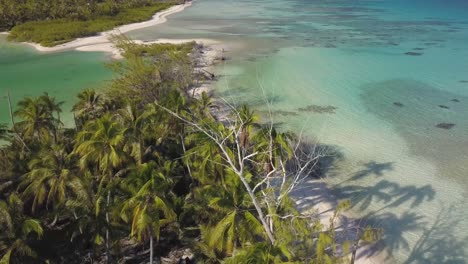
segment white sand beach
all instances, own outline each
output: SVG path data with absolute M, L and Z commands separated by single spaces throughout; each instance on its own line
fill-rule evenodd
M 167 16 L 183 11 L 187 7 L 191 6 L 192 2 L 191 1 L 184 4 L 173 6 L 166 10 L 156 13 L 151 20 L 121 26 L 109 31 L 99 33 L 98 35 L 84 38 L 79 38 L 70 42 L 52 47 L 44 47 L 37 43 L 24 42 L 22 43 L 33 47 L 38 51 L 47 53 L 64 51 L 69 50 L 75 50 L 93 52 L 106 52 L 112 54 L 113 59 L 120 59 L 121 57 L 120 51 L 113 45 L 111 38 L 116 35 L 123 34 L 131 31 L 161 24 L 167 22 Z M 151 42 L 145 42 L 137 40 L 134 41 L 139 44 L 170 43 L 175 44 L 193 41 L 195 41 L 200 44 L 211 45 L 219 43 L 215 41 L 207 39 L 162 39 Z M 0 34 L 8 34 L 8 32 L 3 32 Z
M 336 208 L 339 202 L 337 198 L 333 195 L 326 181 L 322 179 L 315 179 L 311 178 L 304 181 L 292 194 L 292 196 L 295 200 L 299 211 L 306 214 L 312 214 L 316 216 L 325 227 L 330 225 L 330 220 L 333 216 Z M 372 245 L 359 245 L 356 254 L 355 264 L 381 264 L 392 263 L 392 259 L 386 249 L 377 251 L 372 247 Z M 354 239 L 356 231 L 358 227 L 363 228 L 353 216 L 348 214 L 345 212 L 335 221 L 337 238 L 341 241 L 351 240 Z

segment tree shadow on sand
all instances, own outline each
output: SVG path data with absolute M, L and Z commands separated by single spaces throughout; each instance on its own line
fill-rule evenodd
M 415 209 L 423 204 L 434 200 L 436 193 L 431 185 L 418 186 L 412 185 L 404 185 L 384 179 L 379 180 L 374 184 L 365 186 L 358 184 L 358 180 L 368 177 L 380 178 L 384 176 L 386 172 L 393 170 L 393 162 L 379 163 L 375 161 L 371 161 L 364 164 L 364 168 L 353 175 L 346 181 L 346 185 L 341 183 L 333 189 L 341 199 L 350 199 L 353 206 L 359 210 L 371 209 L 371 205 L 379 204 L 383 206 L 373 209 L 361 222 L 384 230 L 384 239 L 373 245 L 362 248 L 359 252 L 358 257 L 369 257 L 386 250 L 390 252 L 408 252 L 408 257 L 403 263 L 407 264 L 414 263 L 467 263 L 468 256 L 465 242 L 468 237 L 456 237 L 458 225 L 466 216 L 455 215 L 463 211 L 452 206 L 441 209 L 435 218 L 420 214 Z M 407 211 L 399 213 L 392 213 L 397 208 L 407 208 Z M 414 241 L 415 236 L 420 238 Z
M 350 185 L 339 187 L 335 187 L 335 189 L 339 194 L 340 198 L 351 200 L 353 207 L 359 207 L 359 210 L 365 210 L 372 204 L 377 202 L 386 204 L 375 212 L 377 212 L 387 208 L 396 207 L 404 204 L 409 203 L 411 207 L 416 207 L 420 205 L 424 202 L 433 200 L 435 196 L 435 190 L 429 185 L 418 187 L 412 185 L 402 186 L 400 184 L 386 180 L 381 180 L 374 185 L 368 186 L 354 185 Z
M 434 201 L 436 193 L 433 187 L 429 184 L 421 186 L 403 184 L 385 179 L 385 174 L 394 169 L 394 162 L 388 162 L 368 161 L 356 172 L 349 176 L 347 180 L 334 186 L 333 193 L 340 199 L 349 199 L 352 206 L 360 211 L 370 211 L 368 215 L 360 219 L 349 219 L 343 224 L 352 226 L 358 223 L 362 226 L 369 225 L 376 228 L 382 228 L 384 232 L 383 240 L 371 245 L 367 245 L 359 249 L 357 257 L 362 258 L 370 257 L 385 252 L 407 252 L 406 260 L 401 260 L 403 264 L 417 263 L 432 263 L 455 264 L 468 263 L 468 249 L 465 242 L 468 236 L 459 236 L 459 223 L 468 216 L 455 215 L 465 211 L 450 206 L 440 210 L 437 215 L 427 216 L 419 213 L 416 209 L 426 203 Z M 334 197 L 323 195 L 319 192 L 306 198 L 298 205 L 302 208 L 307 208 L 308 204 L 312 207 L 321 202 L 328 202 L 333 203 Z M 340 173 L 335 167 L 336 162 L 342 160 L 342 155 L 329 157 L 321 168 L 322 174 L 331 177 Z M 312 182 L 313 184 L 306 182 L 303 188 L 309 188 L 316 191 L 321 189 L 317 182 Z M 373 182 L 364 178 L 372 178 Z M 363 180 L 368 183 L 362 185 Z M 406 211 L 400 212 L 403 207 Z
M 380 163 L 373 161 L 371 161 L 364 164 L 365 168 L 361 170 L 354 174 L 351 180 L 358 180 L 365 177 L 372 175 L 379 177 L 383 176 L 386 171 L 390 171 L 393 170 L 393 162 Z
M 409 211 L 404 213 L 400 216 L 392 213 L 386 213 L 367 218 L 366 224 L 376 227 L 381 227 L 385 230 L 384 235 L 384 239 L 372 245 L 360 249 L 357 257 L 360 258 L 370 257 L 378 254 L 387 248 L 391 252 L 395 250 L 403 250 L 408 252 L 407 258 L 400 263 L 406 264 L 425 264 L 429 263 L 446 264 L 462 264 L 467 263 L 468 254 L 466 246 L 466 242 L 468 235 L 464 234 L 458 237 L 454 235 L 461 233 L 457 230 L 458 226 L 466 216 L 457 215 L 460 209 L 455 209 L 455 206 L 450 206 L 440 210 L 432 223 L 427 222 L 424 216 Z M 416 242 L 411 244 L 404 238 L 404 234 L 410 234 L 418 236 Z
M 367 177 L 383 177 L 385 173 L 393 170 L 393 162 L 380 163 L 375 161 L 370 161 L 362 165 L 365 167 L 352 175 L 349 179 L 334 186 L 334 189 L 341 199 L 348 199 L 352 201 L 352 206 L 362 210 L 368 209 L 370 205 L 379 202 L 385 205 L 373 213 L 375 213 L 387 208 L 396 207 L 404 204 L 408 204 L 412 207 L 416 207 L 427 201 L 432 201 L 435 196 L 435 192 L 431 185 L 420 186 L 408 185 L 404 185 L 384 179 L 370 185 L 366 185 L 352 184 L 351 182 L 361 180 Z
M 422 236 L 420 236 L 404 264 L 417 263 L 429 263 L 452 264 L 458 264 L 467 263 L 468 255 L 466 244 L 468 237 L 467 233 L 459 237 L 454 236 L 457 232 L 454 230 L 462 220 L 466 219 L 466 215 L 460 215 L 456 212 L 464 211 L 458 208 L 461 204 L 449 206 L 439 211 L 439 212 L 434 222 L 430 225 L 424 227 L 424 232 Z

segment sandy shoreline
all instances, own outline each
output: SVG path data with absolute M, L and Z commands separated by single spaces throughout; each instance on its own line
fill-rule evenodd
M 192 2 L 188 2 L 184 4 L 173 6 L 163 11 L 156 13 L 151 20 L 121 26 L 105 32 L 102 32 L 95 36 L 79 38 L 69 42 L 52 47 L 44 47 L 37 43 L 25 42 L 20 43 L 33 47 L 39 52 L 48 53 L 71 50 L 75 50 L 89 52 L 103 52 L 110 53 L 114 59 L 118 59 L 122 58 L 119 50 L 115 47 L 111 41 L 112 36 L 126 33 L 131 31 L 165 23 L 167 20 L 167 16 L 183 11 L 187 7 L 191 6 Z M 138 40 L 134 40 L 136 43 L 141 44 L 166 43 L 177 44 L 186 42 L 195 41 L 200 44 L 209 45 L 219 44 L 219 42 L 208 39 L 160 39 L 152 42 L 145 42 Z M 8 32 L 0 32 L 0 34 L 8 34 Z
M 319 179 L 309 178 L 302 183 L 291 195 L 295 200 L 299 211 L 306 214 L 312 214 L 316 216 L 325 227 L 329 225 L 329 220 L 332 218 L 339 201 L 333 194 L 327 182 L 323 179 Z M 376 251 L 373 247 L 373 245 L 359 245 L 356 254 L 355 264 L 381 264 L 392 263 L 393 261 L 390 255 L 386 250 Z M 336 222 L 336 228 L 337 238 L 342 241 L 353 239 L 355 236 L 355 230 L 359 225 L 358 220 L 348 213 L 343 213 Z

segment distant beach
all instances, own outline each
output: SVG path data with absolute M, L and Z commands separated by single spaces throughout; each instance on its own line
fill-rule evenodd
M 112 54 L 112 58 L 117 59 L 121 59 L 122 57 L 119 50 L 114 45 L 111 40 L 113 36 L 123 34 L 135 30 L 158 25 L 167 22 L 167 16 L 183 11 L 186 8 L 191 6 L 193 2 L 189 1 L 184 4 L 176 5 L 171 7 L 166 10 L 156 13 L 151 20 L 121 26 L 109 31 L 102 32 L 96 36 L 87 37 L 83 38 L 79 38 L 70 42 L 52 47 L 45 47 L 37 43 L 23 42 L 20 44 L 25 44 L 34 47 L 37 51 L 48 53 L 71 50 L 75 50 L 89 52 L 104 52 Z M 212 45 L 218 43 L 217 41 L 206 39 L 161 39 L 151 42 L 145 42 L 137 40 L 133 40 L 138 44 L 166 43 L 175 44 L 193 41 L 195 41 L 200 44 L 207 45 Z M 8 32 L 3 32 L 0 34 L 8 34 Z

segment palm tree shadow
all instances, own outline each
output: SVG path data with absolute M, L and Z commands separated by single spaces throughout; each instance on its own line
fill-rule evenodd
M 381 163 L 374 161 L 370 161 L 364 164 L 364 168 L 352 175 L 350 179 L 340 183 L 333 188 L 340 198 L 351 200 L 353 207 L 357 207 L 361 210 L 366 210 L 373 204 L 377 202 L 385 205 L 373 213 L 374 214 L 387 208 L 400 206 L 408 202 L 412 208 L 416 207 L 427 201 L 432 201 L 435 196 L 435 191 L 431 185 L 419 186 L 409 185 L 403 186 L 398 183 L 383 179 L 372 185 L 361 185 L 357 184 L 351 185 L 350 184 L 344 185 L 345 182 L 356 181 L 372 176 L 379 177 L 383 177 L 386 172 L 393 170 L 394 162 L 389 162 Z
M 409 211 L 399 216 L 393 213 L 385 213 L 372 217 L 366 218 L 366 224 L 375 228 L 382 228 L 384 231 L 384 238 L 373 245 L 371 245 L 360 251 L 358 257 L 364 257 L 362 256 L 370 257 L 388 248 L 390 252 L 401 250 L 409 251 L 411 246 L 409 241 L 405 238 L 404 234 L 416 232 L 422 232 L 426 223 L 423 216 Z
M 338 193 L 340 198 L 347 199 L 352 202 L 352 207 L 356 207 L 359 206 L 359 210 L 363 210 L 367 209 L 370 205 L 376 202 L 386 203 L 390 203 L 394 197 L 391 194 L 398 188 L 398 184 L 393 183 L 386 180 L 381 180 L 376 184 L 372 186 L 368 186 L 352 185 L 334 188 Z
M 424 231 L 417 241 L 404 264 L 417 263 L 429 263 L 452 264 L 458 264 L 467 263 L 468 255 L 468 250 L 466 246 L 466 242 L 468 239 L 468 235 L 464 234 L 463 236 L 454 236 L 458 233 L 454 230 L 462 221 L 462 219 L 466 219 L 466 213 L 463 215 L 457 215 L 457 212 L 464 212 L 464 210 L 460 210 L 457 205 L 451 205 L 440 210 L 434 222 L 429 226 L 424 228 Z
M 400 263 L 407 264 L 424 264 L 428 263 L 453 264 L 464 264 L 468 258 L 468 250 L 466 246 L 468 235 L 456 236 L 457 232 L 455 229 L 467 215 L 457 215 L 461 210 L 453 205 L 441 209 L 432 223 L 428 223 L 423 216 L 409 211 L 404 213 L 400 217 L 392 213 L 387 213 L 368 218 L 366 223 L 374 227 L 381 227 L 385 230 L 384 239 L 372 245 L 361 248 L 358 252 L 357 258 L 366 258 L 374 256 L 387 249 L 391 252 L 397 250 L 403 250 L 409 252 L 407 259 Z M 402 235 L 410 233 L 420 235 L 416 242 L 412 246 Z
M 359 184 L 365 177 L 383 177 L 386 172 L 393 170 L 394 162 L 381 163 L 374 161 L 370 161 L 364 164 L 364 168 L 352 175 L 349 180 L 341 183 L 334 188 L 334 191 L 340 199 L 347 199 L 351 201 L 351 206 L 361 211 L 373 209 L 362 221 L 367 225 L 377 228 L 382 228 L 384 232 L 384 239 L 372 245 L 368 245 L 360 249 L 357 257 L 370 257 L 385 251 L 393 252 L 396 251 L 413 251 L 415 247 L 408 239 L 408 234 L 421 233 L 427 233 L 425 227 L 429 224 L 424 216 L 418 214 L 411 210 L 425 203 L 434 200 L 436 193 L 431 185 L 418 186 L 412 185 L 403 185 L 399 183 L 385 179 L 381 179 L 375 183 Z M 401 214 L 397 214 L 385 209 L 401 208 L 400 205 L 411 209 Z M 417 262 L 415 263 L 437 263 L 436 262 Z M 379 203 L 380 207 L 375 208 Z M 418 255 L 415 259 L 419 259 Z
M 364 164 L 365 168 L 359 171 L 354 175 L 352 176 L 350 180 L 358 180 L 371 175 L 375 175 L 377 177 L 382 177 L 386 171 L 390 171 L 393 170 L 393 162 L 379 163 L 375 161 L 371 161 L 369 162 Z
M 440 263 L 447 264 L 452 263 L 456 264 L 467 263 L 468 255 L 466 245 L 467 235 L 463 237 L 457 235 L 456 227 L 459 222 L 467 217 L 453 215 L 457 210 L 451 208 L 441 209 L 437 216 L 430 217 L 414 212 L 416 208 L 435 199 L 436 192 L 430 184 L 420 186 L 403 184 L 385 179 L 380 179 L 375 183 L 360 184 L 366 177 L 379 178 L 384 177 L 385 173 L 394 169 L 394 162 L 380 163 L 372 160 L 362 165 L 362 169 L 351 175 L 349 179 L 334 186 L 332 192 L 340 199 L 349 199 L 354 207 L 361 211 L 373 209 L 366 217 L 354 221 L 360 221 L 361 226 L 366 225 L 383 229 L 384 238 L 380 241 L 371 245 L 367 245 L 359 249 L 357 258 L 367 258 L 385 252 L 410 252 L 404 264 L 417 263 Z M 305 182 L 294 196 L 303 198 L 299 201 L 298 206 L 301 210 L 315 207 L 320 203 L 336 203 L 336 198 L 332 195 L 324 195 L 319 191 L 324 189 L 318 181 L 311 180 Z M 334 163 L 340 160 L 337 155 L 321 163 L 320 169 L 317 174 L 329 176 L 335 172 Z M 395 208 L 407 208 L 407 211 L 400 213 L 394 212 Z M 415 235 L 420 236 L 415 242 Z M 380 207 L 374 208 L 379 203 Z
M 316 212 L 319 216 L 326 213 L 330 210 L 336 207 L 337 203 L 337 199 L 330 193 L 326 184 L 326 183 L 316 179 L 310 178 L 303 182 L 299 187 L 294 189 L 290 194 L 296 200 L 297 208 L 300 211 L 304 213 Z M 324 211 L 316 210 L 319 204 L 325 204 L 323 203 L 331 205 Z

